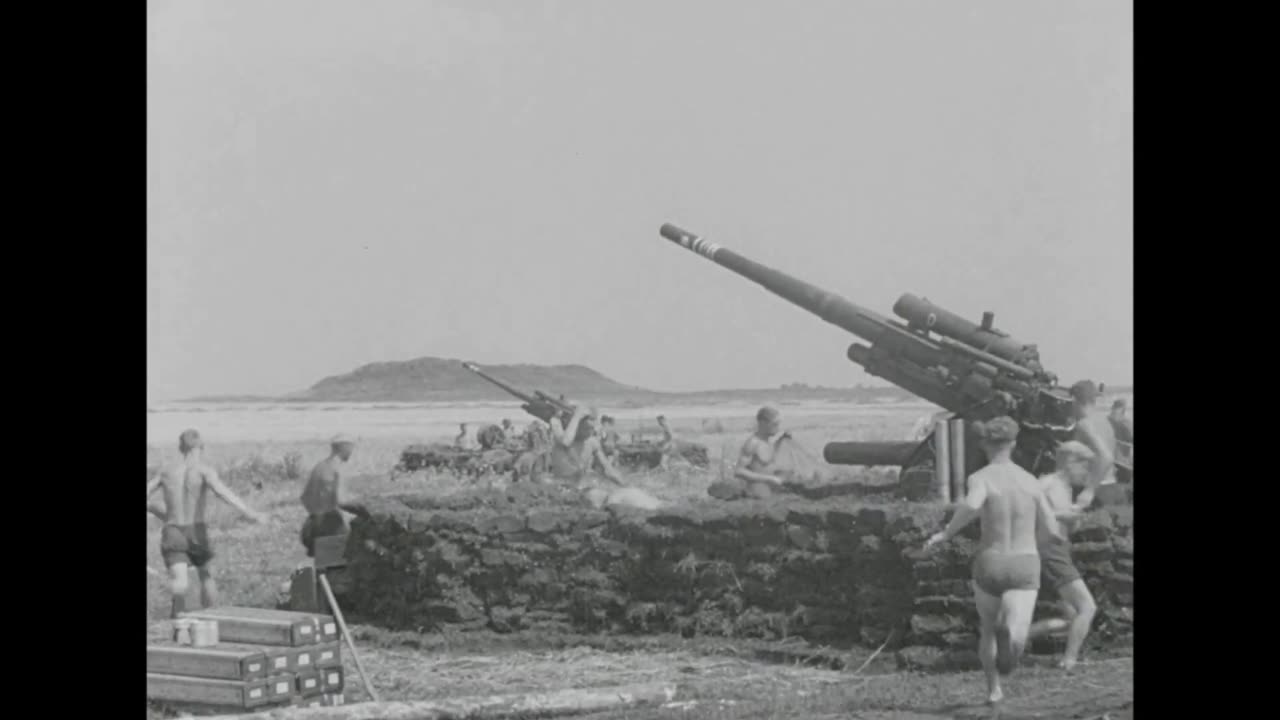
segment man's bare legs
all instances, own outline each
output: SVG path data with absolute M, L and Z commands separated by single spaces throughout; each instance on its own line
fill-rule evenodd
M 178 562 L 171 565 L 169 569 L 170 573 L 171 609 L 171 617 L 175 619 L 186 610 L 185 604 L 186 594 L 189 588 L 188 567 L 187 563 Z
M 973 582 L 973 589 L 976 607 L 980 618 L 980 634 L 978 646 L 978 652 L 987 683 L 988 695 L 988 702 L 994 703 L 1002 700 L 1003 694 L 996 668 L 997 653 L 996 626 L 1001 607 L 1001 598 L 986 593 Z
M 1012 590 L 1005 592 L 1001 598 L 1001 621 L 997 625 L 997 645 L 1004 657 L 997 657 L 997 666 L 1003 676 L 1011 673 L 1018 665 L 1026 646 L 1035 605 L 1039 590 Z M 1007 643 L 1006 647 L 1000 648 L 1003 643 Z
M 1064 617 L 1047 619 L 1032 624 L 1031 637 L 1067 632 L 1067 644 L 1059 666 L 1070 671 L 1077 663 L 1080 651 L 1090 629 L 1097 610 L 1096 603 L 1083 579 L 1078 579 L 1059 587 L 1058 592 Z
M 210 569 L 207 565 L 197 567 L 197 571 L 201 585 L 201 600 L 203 608 L 211 608 L 216 605 L 218 597 L 217 586 Z
M 1020 590 L 1008 591 L 999 597 L 990 595 L 974 584 L 973 589 L 981 626 L 978 652 L 987 682 L 989 703 L 998 703 L 1004 696 L 998 677 L 1010 674 L 1017 666 L 1026 644 L 1038 590 Z
M 1061 665 L 1065 669 L 1069 670 L 1076 664 L 1084 641 L 1089 631 L 1097 609 L 1096 603 L 1082 578 L 1062 586 L 1058 591 L 1064 602 L 1071 610 L 1071 617 L 1067 637 L 1067 643 Z

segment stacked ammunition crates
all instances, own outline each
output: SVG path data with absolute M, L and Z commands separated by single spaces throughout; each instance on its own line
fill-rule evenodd
M 148 699 L 184 710 L 217 712 L 287 706 L 330 706 L 343 704 L 344 677 L 337 624 L 329 615 L 234 607 L 221 607 L 186 613 L 183 618 L 217 621 L 219 643 L 204 648 L 169 642 L 149 642 L 147 652 Z

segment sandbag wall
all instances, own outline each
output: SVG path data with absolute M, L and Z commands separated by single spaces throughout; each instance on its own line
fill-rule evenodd
M 557 490 L 514 486 L 507 492 L 483 492 L 436 501 L 407 497 L 372 500 L 370 520 L 355 521 L 347 550 L 349 583 L 343 602 L 360 619 L 396 629 L 642 633 L 669 632 L 773 639 L 796 635 L 824 643 L 881 643 L 895 630 L 893 646 L 972 647 L 977 624 L 966 579 L 977 524 L 946 548 L 927 554 L 918 552 L 926 537 L 942 527 L 949 511 L 930 504 L 867 505 L 839 498 L 818 502 L 794 498 L 702 504 L 652 513 L 587 509 Z M 1108 508 L 1091 514 L 1074 539 L 1082 570 L 1103 607 L 1108 639 L 1129 633 L 1132 626 L 1132 508 Z

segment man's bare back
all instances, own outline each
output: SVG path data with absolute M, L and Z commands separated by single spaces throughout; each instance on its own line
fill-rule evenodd
M 200 576 L 202 601 L 206 608 L 216 604 L 216 585 L 209 571 L 209 564 L 214 555 L 207 531 L 205 513 L 210 492 L 216 495 L 254 522 L 263 523 L 268 517 L 251 509 L 223 484 L 212 467 L 202 461 L 203 441 L 196 430 L 186 430 L 179 437 L 179 449 L 183 456 L 181 461 L 165 467 L 147 486 L 147 500 L 158 490 L 162 491 L 165 504 L 163 513 L 149 506 L 149 510 L 164 520 L 160 541 L 160 552 L 170 572 L 170 588 L 172 595 L 172 617 L 178 617 L 185 608 L 185 594 L 188 586 L 187 565 L 195 565 Z
M 340 466 L 350 460 L 355 448 L 355 440 L 341 434 L 330 440 L 331 454 L 315 466 L 309 476 L 299 500 L 308 514 L 300 531 L 300 539 L 309 557 L 314 557 L 316 538 L 344 535 L 350 526 L 344 512 L 360 516 L 367 516 L 367 511 L 361 503 L 351 496 L 340 471 Z
M 216 473 L 207 465 L 199 460 L 189 464 L 181 461 L 163 469 L 160 475 L 160 485 L 165 508 L 162 518 L 166 524 L 185 526 L 205 523 L 205 512 L 210 485 L 209 478 L 216 478 Z
M 1038 479 L 1012 462 L 987 465 L 970 477 L 971 498 L 975 492 L 981 495 L 981 536 L 979 552 L 992 551 L 1010 555 L 1037 554 L 1037 522 L 1053 522 L 1052 514 L 1046 503 Z

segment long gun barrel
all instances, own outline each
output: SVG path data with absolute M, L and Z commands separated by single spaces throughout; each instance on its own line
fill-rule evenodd
M 522 409 L 531 415 L 547 422 L 558 415 L 570 415 L 576 410 L 573 406 L 552 397 L 541 391 L 536 390 L 531 394 L 525 393 L 481 370 L 475 363 L 463 362 L 463 367 L 522 401 Z
M 847 358 L 874 374 L 964 419 L 985 419 L 1002 414 L 1013 415 L 1030 434 L 1060 434 L 1073 426 L 1067 410 L 1070 401 L 1053 376 L 1042 368 L 1036 346 L 1020 342 L 993 327 L 993 314 L 984 312 L 981 324 L 974 324 L 924 299 L 907 293 L 899 298 L 892 311 L 903 320 L 891 319 L 856 304 L 843 297 L 756 262 L 669 223 L 662 226 L 659 233 L 668 240 L 754 282 L 774 294 L 866 341 L 849 346 Z M 832 443 L 825 454 L 830 461 L 846 464 L 879 464 L 916 456 L 905 443 Z M 1055 441 L 1046 435 L 1043 441 L 1026 437 L 1028 464 L 1038 467 Z
M 855 344 L 849 349 L 848 358 L 870 372 L 952 412 L 965 412 L 988 397 L 995 389 L 1019 395 L 1034 394 L 1030 382 L 1051 379 L 1041 370 L 1035 345 L 1024 345 L 991 327 L 992 314 L 986 314 L 980 327 L 911 294 L 902 296 L 893 309 L 909 322 L 896 321 L 860 306 L 843 297 L 756 262 L 669 223 L 662 226 L 659 234 L 672 242 L 694 252 L 758 284 L 773 293 L 868 342 L 871 347 Z

